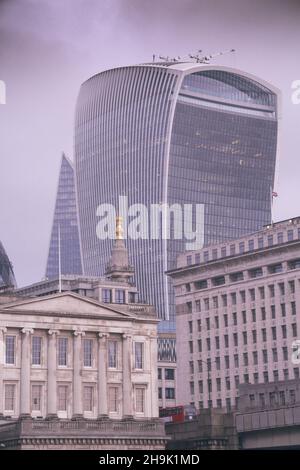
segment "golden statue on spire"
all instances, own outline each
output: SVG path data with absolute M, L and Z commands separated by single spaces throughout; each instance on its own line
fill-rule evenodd
M 123 217 L 119 216 L 117 216 L 116 219 L 116 240 L 123 240 Z

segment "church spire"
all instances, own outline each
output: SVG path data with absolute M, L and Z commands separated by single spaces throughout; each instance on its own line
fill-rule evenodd
M 125 282 L 129 282 L 130 278 L 134 275 L 134 268 L 129 265 L 129 257 L 127 248 L 126 248 L 124 240 L 123 221 L 122 217 L 118 216 L 116 218 L 116 232 L 114 245 L 111 253 L 111 257 L 106 269 L 106 276 L 107 278 Z

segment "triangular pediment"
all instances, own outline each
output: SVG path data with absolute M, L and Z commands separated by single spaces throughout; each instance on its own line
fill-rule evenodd
M 113 317 L 120 318 L 133 317 L 135 316 L 118 310 L 89 298 L 70 292 L 65 292 L 67 293 L 55 294 L 48 296 L 25 299 L 1 306 L 2 310 L 34 312 L 40 312 L 62 314 L 99 315 L 105 317 Z

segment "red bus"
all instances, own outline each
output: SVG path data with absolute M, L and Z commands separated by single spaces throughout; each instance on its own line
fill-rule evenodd
M 172 421 L 173 422 L 183 422 L 189 420 L 195 419 L 197 413 L 194 405 L 178 405 L 180 406 L 161 408 L 159 410 L 159 417 L 163 419 L 163 421 L 168 422 Z

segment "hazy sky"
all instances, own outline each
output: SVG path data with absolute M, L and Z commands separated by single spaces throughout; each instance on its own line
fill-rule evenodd
M 276 189 L 279 195 L 274 204 L 274 219 L 278 220 L 300 215 L 299 199 L 300 191 L 299 177 L 300 173 L 300 105 L 293 105 L 291 99 L 291 82 L 300 78 L 300 0 L 79 0 L 0 0 L 0 79 L 7 83 L 7 104 L 0 107 L 0 237 L 13 263 L 18 283 L 22 285 L 40 280 L 44 275 L 62 150 L 72 159 L 74 107 L 80 84 L 91 75 L 108 68 L 153 60 L 151 54 L 182 55 L 200 48 L 209 53 L 235 48 L 237 52 L 212 62 L 240 68 L 257 75 L 279 87 L 283 93 L 281 157 L 279 163 L 279 177 Z

